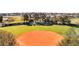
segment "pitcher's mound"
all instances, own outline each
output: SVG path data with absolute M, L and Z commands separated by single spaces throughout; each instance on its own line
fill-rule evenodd
M 23 46 L 54 46 L 58 45 L 58 42 L 64 39 L 64 37 L 54 32 L 46 31 L 31 31 L 33 32 L 28 32 L 24 33 L 20 36 L 17 38 L 16 39 L 16 45 Z

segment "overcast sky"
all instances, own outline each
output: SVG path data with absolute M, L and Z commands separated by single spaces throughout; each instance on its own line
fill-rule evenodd
M 72 13 L 73 12 L 77 12 L 75 13 L 79 12 L 79 1 L 77 0 L 0 0 L 0 13 L 14 12 L 67 12 L 65 13 L 69 12 Z

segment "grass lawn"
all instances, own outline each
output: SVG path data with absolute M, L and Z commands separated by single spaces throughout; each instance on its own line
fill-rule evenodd
M 71 23 L 75 24 L 79 24 L 79 18 L 74 18 L 70 19 L 71 21 Z
M 16 37 L 25 32 L 27 32 L 35 30 L 44 30 L 56 32 L 62 35 L 66 34 L 71 28 L 72 27 L 60 25 L 47 26 L 28 26 L 24 25 L 20 25 L 18 26 L 14 26 L 2 27 L 0 29 L 10 32 L 12 32 Z
M 8 24 L 12 24 L 19 23 L 23 23 L 24 21 L 23 22 L 23 17 L 21 16 L 10 16 L 10 19 L 8 20 L 12 20 L 13 19 L 15 21 L 9 22 L 6 21 L 5 23 Z

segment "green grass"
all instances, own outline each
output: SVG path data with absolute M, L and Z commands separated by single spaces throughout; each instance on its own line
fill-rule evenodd
M 59 25 L 47 26 L 28 26 L 24 25 L 20 25 L 18 26 L 14 26 L 2 27 L 0 29 L 10 32 L 12 32 L 16 37 L 25 32 L 27 32 L 35 30 L 45 30 L 49 31 L 56 32 L 62 35 L 66 34 L 71 28 L 72 27 Z
M 25 21 L 15 21 L 13 22 L 9 22 L 6 24 L 10 24 L 19 23 L 23 23 Z

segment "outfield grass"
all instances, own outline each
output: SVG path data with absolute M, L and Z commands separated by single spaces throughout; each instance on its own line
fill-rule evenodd
M 0 29 L 10 32 L 12 32 L 16 37 L 25 32 L 27 32 L 35 30 L 45 30 L 49 31 L 56 32 L 63 35 L 67 33 L 70 29 L 72 27 L 59 25 L 47 26 L 28 26 L 24 25 L 20 25 L 18 26 L 12 26 L 4 27 L 0 28 Z

